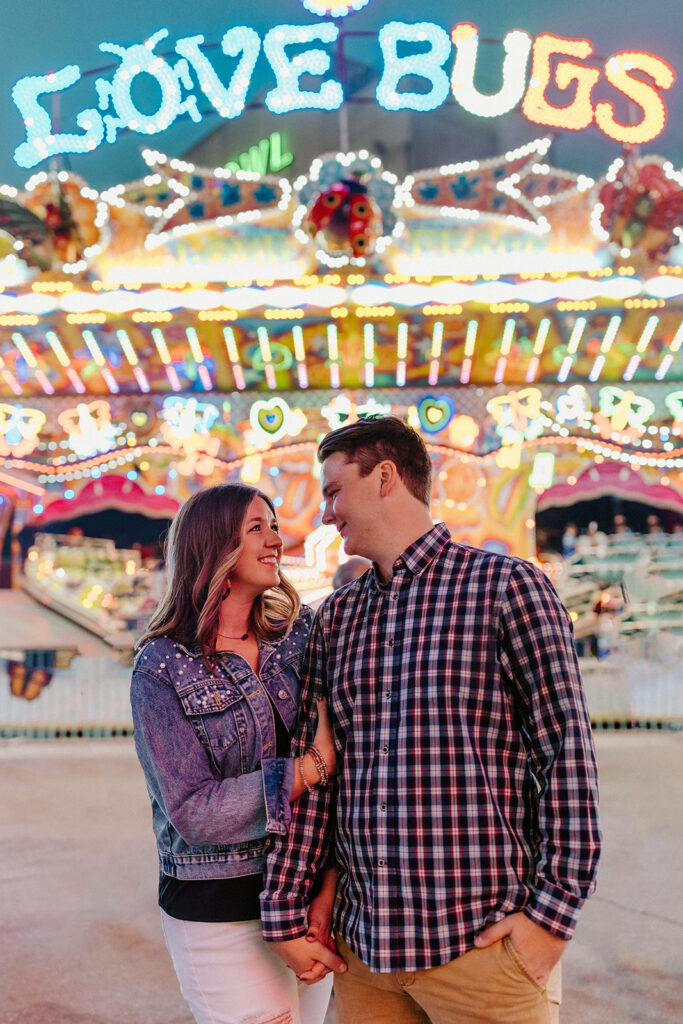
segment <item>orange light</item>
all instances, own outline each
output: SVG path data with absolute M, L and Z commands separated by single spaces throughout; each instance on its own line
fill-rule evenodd
M 593 52 L 592 44 L 586 39 L 567 39 L 548 33 L 543 33 L 536 37 L 533 44 L 530 82 L 522 104 L 522 112 L 531 122 L 575 130 L 585 129 L 593 122 L 594 111 L 591 101 L 591 92 L 600 77 L 600 71 L 572 61 L 562 60 L 557 63 L 554 72 L 554 81 L 558 88 L 564 90 L 576 82 L 576 93 L 573 101 L 567 106 L 557 107 L 549 103 L 545 96 L 545 92 L 552 79 L 551 58 L 552 54 L 562 54 L 585 59 Z
M 648 53 L 624 51 L 616 54 L 605 63 L 605 75 L 609 82 L 629 99 L 642 108 L 643 117 L 636 125 L 625 125 L 614 118 L 614 105 L 608 101 L 600 101 L 595 108 L 595 119 L 598 126 L 609 137 L 626 144 L 637 145 L 650 141 L 662 132 L 666 122 L 666 108 L 656 87 L 631 75 L 632 70 L 641 71 L 651 77 L 660 89 L 669 89 L 675 81 L 675 73 L 667 62 Z

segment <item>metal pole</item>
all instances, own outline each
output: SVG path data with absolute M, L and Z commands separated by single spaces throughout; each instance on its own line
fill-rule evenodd
M 343 24 L 340 24 L 337 42 L 337 73 L 343 92 L 343 100 L 339 110 L 339 147 L 341 152 L 345 153 L 349 151 L 348 109 L 346 103 L 346 72 L 344 46 L 344 31 Z

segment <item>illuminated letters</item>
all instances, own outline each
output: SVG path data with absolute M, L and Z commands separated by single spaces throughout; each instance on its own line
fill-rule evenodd
M 110 83 L 100 77 L 95 82 L 100 110 L 107 110 L 111 101 L 117 116 L 105 114 L 104 119 L 108 143 L 116 140 L 118 128 L 126 128 L 142 133 L 151 134 L 161 131 L 170 126 L 179 114 L 187 112 L 196 123 L 201 120 L 195 96 L 191 96 L 181 103 L 181 84 L 190 89 L 192 85 L 186 61 L 182 59 L 178 62 L 175 69 L 171 69 L 164 59 L 152 53 L 153 46 L 168 35 L 167 29 L 161 29 L 144 43 L 126 47 L 106 42 L 100 44 L 100 50 L 121 56 L 121 63 Z M 140 74 L 148 74 L 155 78 L 161 90 L 161 102 L 156 114 L 145 114 L 137 108 L 132 96 L 133 81 Z
M 449 55 L 451 46 L 447 33 L 436 25 L 425 22 L 410 25 L 398 22 L 391 22 L 380 29 L 379 39 L 384 61 L 384 71 L 376 91 L 377 102 L 388 110 L 412 109 L 425 111 L 434 109 L 443 103 L 449 91 L 449 79 L 442 67 Z M 432 87 L 429 93 L 396 92 L 401 77 L 415 75 L 430 81 Z M 427 42 L 431 45 L 428 50 L 399 57 L 397 51 L 399 41 Z
M 260 49 L 260 40 L 258 34 L 251 28 L 241 26 L 232 28 L 224 34 L 221 45 L 224 55 L 235 57 L 241 53 L 242 57 L 232 76 L 230 86 L 226 89 L 206 56 L 201 52 L 200 47 L 204 42 L 204 37 L 200 35 L 180 39 L 176 45 L 176 50 L 186 58 L 195 70 L 201 89 L 221 116 L 230 120 L 243 112 L 246 94 Z
M 246 151 L 240 154 L 237 161 L 230 161 L 225 164 L 225 168 L 234 172 L 242 170 L 251 171 L 263 175 L 270 173 L 278 173 L 293 163 L 294 155 L 286 149 L 281 132 L 270 132 L 270 137 L 261 140 Z
M 622 52 L 615 55 L 606 62 L 605 74 L 608 81 L 643 109 L 643 119 L 636 125 L 624 125 L 613 117 L 613 104 L 606 101 L 597 103 L 595 110 L 595 119 L 598 126 L 605 134 L 618 141 L 631 145 L 635 145 L 649 141 L 663 130 L 666 120 L 666 109 L 659 93 L 652 85 L 632 76 L 631 70 L 642 71 L 649 75 L 660 89 L 669 89 L 675 80 L 674 71 L 666 62 L 652 55 L 641 52 Z
M 533 40 L 521 29 L 505 34 L 501 89 L 491 95 L 480 92 L 474 83 L 479 43 L 478 27 L 465 22 L 456 24 L 450 37 L 442 27 L 427 21 L 411 24 L 394 21 L 383 26 L 377 35 L 384 62 L 376 92 L 377 102 L 388 111 L 431 111 L 445 102 L 451 90 L 457 103 L 475 116 L 500 117 L 522 101 L 522 114 L 536 124 L 580 131 L 595 122 L 603 133 L 622 144 L 637 145 L 653 140 L 664 128 L 667 113 L 660 91 L 671 88 L 676 76 L 668 63 L 650 53 L 623 51 L 606 60 L 603 76 L 620 94 L 643 111 L 640 120 L 631 126 L 616 119 L 613 103 L 605 99 L 593 105 L 592 93 L 604 70 L 582 63 L 594 53 L 591 41 L 542 33 Z M 223 82 L 203 50 L 205 37 L 193 34 L 175 42 L 176 61 L 154 54 L 155 44 L 169 35 L 162 28 L 144 42 L 125 47 L 109 42 L 100 43 L 100 49 L 122 58 L 110 81 L 100 76 L 94 80 L 99 110 L 88 106 L 74 118 L 82 133 L 54 132 L 51 117 L 38 101 L 42 95 L 66 90 L 81 80 L 81 68 L 72 64 L 48 75 L 22 77 L 11 92 L 22 117 L 27 137 L 14 151 L 14 160 L 26 169 L 61 153 L 87 153 L 104 142 L 115 143 L 120 128 L 150 135 L 166 130 L 181 114 L 201 122 L 196 92 L 201 90 L 221 117 L 232 120 L 244 112 L 262 41 L 254 28 L 236 25 L 225 32 L 220 44 L 224 55 L 238 59 L 228 84 Z M 265 106 L 275 115 L 303 109 L 336 110 L 345 102 L 342 84 L 331 77 L 323 80 L 318 90 L 301 88 L 302 76 L 326 76 L 332 64 L 329 52 L 310 43 L 334 44 L 339 36 L 339 26 L 328 20 L 312 25 L 278 25 L 266 32 L 262 49 L 275 77 L 275 85 L 266 93 Z M 149 76 L 156 81 L 161 96 L 156 111 L 148 114 L 136 105 L 134 85 L 138 76 Z M 551 87 L 574 94 L 569 104 L 556 107 L 545 94 Z M 414 76 L 428 83 L 425 91 L 398 91 L 402 79 Z M 450 76 L 444 67 L 454 46 L 456 52 Z M 527 87 L 526 70 L 530 51 L 533 55 Z M 304 47 L 290 56 L 287 46 Z M 413 52 L 402 52 L 407 43 Z
M 50 116 L 38 102 L 38 97 L 45 93 L 61 91 L 78 82 L 81 76 L 79 66 L 68 65 L 57 72 L 42 76 L 28 76 L 18 81 L 12 91 L 12 96 L 23 117 L 27 139 L 15 149 L 14 158 L 19 166 L 30 168 L 47 158 L 63 152 L 85 152 L 96 149 L 104 137 L 104 128 L 102 118 L 96 109 L 87 109 L 77 114 L 76 121 L 79 127 L 85 129 L 85 135 L 61 133 L 53 134 Z
M 455 26 L 450 36 L 457 49 L 451 79 L 451 85 L 454 97 L 463 108 L 478 116 L 499 116 L 513 109 L 523 97 L 526 86 L 526 67 L 532 43 L 531 38 L 526 32 L 514 30 L 508 33 L 503 40 L 505 55 L 502 74 L 503 84 L 498 93 L 489 95 L 479 92 L 474 85 L 475 70 L 479 44 L 478 29 L 473 25 L 463 23 Z
M 530 84 L 523 102 L 522 112 L 529 120 L 541 124 L 577 130 L 588 127 L 593 121 L 594 111 L 591 101 L 591 92 L 600 76 L 600 71 L 571 61 L 559 61 L 555 70 L 555 82 L 560 89 L 567 90 L 572 83 L 576 81 L 576 93 L 573 101 L 567 106 L 557 107 L 549 103 L 544 94 L 551 81 L 551 54 L 564 54 L 585 59 L 593 52 L 593 46 L 588 40 L 566 39 L 549 34 L 541 34 L 534 41 Z
M 315 108 L 330 110 L 339 108 L 344 100 L 342 86 L 334 80 L 324 82 L 319 92 L 300 90 L 299 78 L 306 73 L 318 76 L 326 73 L 330 66 L 330 55 L 319 49 L 308 50 L 291 58 L 286 54 L 285 47 L 288 43 L 304 43 L 318 39 L 325 43 L 335 42 L 339 33 L 338 26 L 327 22 L 316 26 L 306 26 L 282 25 L 270 30 L 264 40 L 264 51 L 276 75 L 276 87 L 265 96 L 265 104 L 272 113 L 283 113 L 302 108 Z

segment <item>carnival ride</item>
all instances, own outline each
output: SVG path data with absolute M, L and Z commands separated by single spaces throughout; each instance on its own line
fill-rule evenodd
M 369 152 L 324 154 L 297 180 L 240 171 L 201 168 L 146 149 L 146 177 L 97 193 L 66 170 L 33 175 L 22 192 L 3 187 L 0 208 L 3 245 L 0 304 L 0 490 L 12 509 L 14 534 L 27 525 L 39 531 L 95 508 L 110 507 L 167 519 L 195 488 L 228 478 L 258 483 L 276 503 L 290 559 L 300 559 L 300 584 L 318 587 L 336 565 L 338 541 L 320 523 L 314 452 L 321 432 L 361 415 L 392 411 L 407 418 L 424 436 L 436 468 L 433 513 L 448 524 L 455 539 L 535 558 L 535 514 L 539 502 L 569 503 L 606 486 L 664 507 L 683 509 L 681 346 L 683 339 L 683 177 L 661 157 L 625 152 L 598 181 L 551 166 L 546 137 L 495 158 L 433 168 L 399 179 Z

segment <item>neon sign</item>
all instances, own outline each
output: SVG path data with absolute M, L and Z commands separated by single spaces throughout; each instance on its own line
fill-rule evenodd
M 107 401 L 99 399 L 89 403 L 80 403 L 76 406 L 65 410 L 56 418 L 66 432 L 69 446 L 75 454 L 81 458 L 87 458 L 97 453 L 104 453 L 115 447 L 116 428 L 111 421 L 111 408 Z
M 266 138 L 249 147 L 247 151 L 241 153 L 236 161 L 229 161 L 224 165 L 225 169 L 233 172 L 246 171 L 254 172 L 260 175 L 277 174 L 294 162 L 294 155 L 288 151 L 281 132 L 274 131 Z
M 29 454 L 35 450 L 39 442 L 39 432 L 46 421 L 45 413 L 37 409 L 9 405 L 5 403 L 0 403 L 0 455 L 19 457 Z
M 26 169 L 60 153 L 85 153 L 116 140 L 120 129 L 150 135 L 164 131 L 181 115 L 201 122 L 197 92 L 203 93 L 219 116 L 233 120 L 244 111 L 254 70 L 262 51 L 276 81 L 265 97 L 265 107 L 275 115 L 303 109 L 337 110 L 345 100 L 344 87 L 329 73 L 340 32 L 339 25 L 329 20 L 312 25 L 276 25 L 261 38 L 254 28 L 236 25 L 225 32 L 220 43 L 224 55 L 237 61 L 228 82 L 224 82 L 203 50 L 204 35 L 185 36 L 175 43 L 175 58 L 154 53 L 156 44 L 168 36 L 168 30 L 160 29 L 144 42 L 125 47 L 112 42 L 101 42 L 99 49 L 121 58 L 111 79 L 95 78 L 97 104 L 76 114 L 77 132 L 55 132 L 50 115 L 38 100 L 45 94 L 63 92 L 81 80 L 81 67 L 71 64 L 47 75 L 27 76 L 17 81 L 11 93 L 24 121 L 26 139 L 14 150 L 14 160 Z M 601 68 L 587 64 L 594 51 L 588 39 L 568 39 L 545 32 L 533 38 L 523 30 L 511 30 L 501 42 L 504 50 L 502 88 L 495 94 L 484 94 L 474 86 L 479 42 L 478 27 L 460 22 L 449 32 L 430 21 L 411 24 L 395 21 L 384 24 L 377 35 L 382 59 L 375 99 L 386 111 L 434 110 L 450 97 L 475 116 L 499 117 L 521 102 L 522 113 L 533 123 L 577 131 L 594 123 L 608 137 L 625 144 L 642 144 L 655 138 L 665 128 L 666 108 L 660 92 L 672 88 L 675 72 L 665 60 L 643 51 L 623 51 L 610 56 Z M 592 91 L 601 77 L 639 113 L 635 125 L 618 121 L 612 101 L 593 102 Z M 138 108 L 134 85 L 140 75 L 153 78 L 158 86 L 157 110 L 150 113 Z M 571 102 L 557 107 L 546 95 L 550 86 L 566 95 Z M 429 89 L 413 92 L 401 87 L 407 77 L 428 83 Z M 455 57 L 450 76 L 445 67 L 455 48 Z

